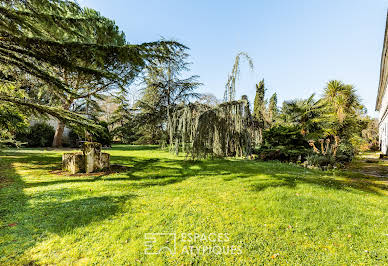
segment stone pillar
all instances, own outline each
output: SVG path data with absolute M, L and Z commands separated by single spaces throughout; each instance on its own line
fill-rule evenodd
M 64 153 L 62 157 L 62 169 L 68 171 L 69 171 L 73 174 L 81 172 L 89 173 L 99 171 L 105 169 L 110 168 L 110 155 L 107 153 L 101 153 L 101 144 L 96 142 L 85 142 L 82 146 L 82 153 L 78 152 L 79 153 Z
M 85 171 L 86 173 L 90 173 L 96 170 L 97 169 L 101 169 L 100 164 L 101 148 L 101 144 L 96 142 L 86 142 L 82 144 L 82 149 L 85 156 Z
M 71 172 L 73 174 L 86 171 L 85 170 L 85 162 L 84 155 L 81 153 L 64 153 L 62 156 L 62 168 L 63 170 Z
M 110 168 L 110 154 L 108 153 L 101 153 L 100 161 L 100 165 L 101 169 L 106 169 Z

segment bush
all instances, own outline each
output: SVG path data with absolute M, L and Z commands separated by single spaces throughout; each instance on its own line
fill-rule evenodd
M 260 147 L 255 153 L 257 153 L 259 159 L 264 160 L 275 160 L 291 162 L 296 162 L 301 161 L 305 159 L 308 153 L 308 143 L 300 132 L 296 127 L 288 127 L 279 125 L 263 132 L 263 142 Z
M 258 152 L 258 159 L 266 161 L 269 160 L 276 160 L 284 162 L 296 162 L 301 161 L 303 157 L 305 157 L 306 154 L 304 150 L 292 150 L 285 148 L 272 148 L 274 149 L 268 148 L 260 148 Z
M 52 145 L 53 140 L 55 133 L 55 132 L 54 128 L 50 125 L 44 122 L 40 122 L 33 125 L 28 128 L 26 132 L 18 133 L 16 137 L 17 140 L 28 143 L 29 148 L 30 147 L 48 147 Z
M 307 156 L 306 161 L 307 165 L 317 167 L 323 169 L 327 167 L 332 167 L 339 164 L 336 163 L 336 158 L 330 154 L 323 155 L 321 154 L 315 154 L 315 153 Z
M 341 141 L 338 147 L 336 157 L 336 161 L 342 163 L 351 162 L 355 155 L 355 151 L 354 147 L 350 142 L 344 141 L 342 143 Z
M 73 148 L 78 148 L 78 143 L 81 139 L 80 137 L 75 130 L 71 129 L 69 132 L 68 137 L 69 146 Z
M 308 156 L 306 162 L 307 165 L 310 166 L 318 167 L 322 169 L 328 168 L 336 166 L 337 167 L 342 166 L 346 163 L 351 162 L 355 154 L 353 145 L 349 142 L 345 141 L 340 143 L 337 149 L 336 157 L 335 155 L 334 157 L 331 153 L 323 155 L 324 154 L 319 154 L 313 153 Z
M 371 143 L 370 143 L 368 147 L 370 151 L 375 151 L 375 152 L 380 150 L 380 147 L 378 142 L 373 142 Z

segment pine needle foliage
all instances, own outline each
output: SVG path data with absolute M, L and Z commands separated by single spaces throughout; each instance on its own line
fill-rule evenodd
M 264 79 L 257 84 L 256 85 L 256 93 L 254 101 L 254 106 L 253 115 L 255 119 L 259 124 L 260 128 L 264 128 L 265 118 L 264 120 L 265 106 L 265 88 Z
M 278 115 L 277 99 L 277 95 L 275 92 L 271 97 L 269 101 L 268 112 L 268 120 L 271 125 L 272 125 L 276 122 Z
M 0 85 L 9 84 L 15 85 L 19 78 L 28 79 L 35 78 L 45 83 L 58 93 L 75 94 L 68 83 L 56 75 L 54 69 L 61 69 L 70 73 L 76 73 L 91 76 L 96 80 L 103 80 L 128 84 L 149 64 L 156 58 L 170 60 L 168 55 L 186 47 L 176 42 L 162 41 L 138 44 L 129 44 L 121 42 L 105 44 L 103 38 L 113 38 L 97 33 L 118 32 L 111 29 L 117 27 L 114 23 L 93 10 L 81 7 L 75 2 L 63 0 L 3 0 L 0 4 Z M 64 119 L 72 114 L 45 106 L 29 104 L 27 100 L 14 97 L 3 90 L 0 93 L 0 102 L 11 102 L 16 105 L 26 107 Z M 74 115 L 71 121 L 83 123 L 84 119 L 78 120 Z M 90 62 L 86 66 L 85 62 Z

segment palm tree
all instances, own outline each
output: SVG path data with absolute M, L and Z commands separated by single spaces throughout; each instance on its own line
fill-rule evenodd
M 343 82 L 336 80 L 330 80 L 324 90 L 323 100 L 327 103 L 327 110 L 326 121 L 328 122 L 327 133 L 336 136 L 341 137 L 345 136 L 351 127 L 354 126 L 358 119 L 357 117 L 364 113 L 365 109 L 356 93 L 355 89 L 352 85 L 344 84 Z
M 299 99 L 288 101 L 284 101 L 282 109 L 282 117 L 285 122 L 291 125 L 299 127 L 302 135 L 305 136 L 312 133 L 317 134 L 321 129 L 322 118 L 322 114 L 324 111 L 325 105 L 322 100 L 314 101 L 315 94 L 312 94 L 309 98 L 305 99 Z

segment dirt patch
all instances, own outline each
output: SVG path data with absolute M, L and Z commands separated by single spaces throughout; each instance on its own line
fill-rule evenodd
M 87 173 L 81 173 L 71 174 L 70 172 L 61 170 L 54 170 L 49 172 L 49 173 L 57 175 L 66 176 L 96 176 L 96 177 L 100 176 L 104 176 L 116 173 L 126 172 L 127 171 L 132 168 L 126 166 L 118 165 L 111 165 L 110 168 L 103 170 L 99 172 Z
M 0 189 L 4 187 L 9 186 L 12 182 L 13 184 L 13 181 L 7 178 L 0 175 Z
M 379 177 L 385 180 L 388 180 L 388 166 L 386 165 L 379 164 L 379 162 L 365 161 L 357 163 L 357 165 L 349 165 L 348 170 L 364 174 L 370 176 Z
M 368 176 L 372 178 L 376 181 L 382 182 L 386 184 L 388 180 L 388 160 L 385 158 L 380 158 L 379 153 L 375 152 L 367 152 L 357 156 L 353 161 L 346 166 L 347 170 L 355 173 L 359 173 L 368 177 Z

